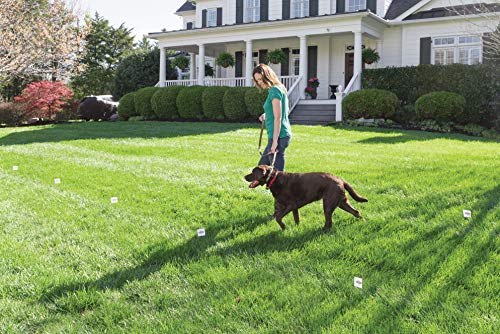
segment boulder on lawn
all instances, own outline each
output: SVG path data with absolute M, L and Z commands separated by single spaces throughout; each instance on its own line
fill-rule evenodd
M 92 120 L 96 121 L 101 120 L 108 120 L 113 114 L 117 113 L 118 102 L 114 102 L 110 96 L 105 95 L 103 96 L 88 96 L 82 99 L 79 104 L 77 112 L 80 118 L 87 120 Z

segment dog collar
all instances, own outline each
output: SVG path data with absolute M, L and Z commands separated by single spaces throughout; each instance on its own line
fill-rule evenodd
M 278 172 L 276 172 L 274 177 L 272 178 L 267 187 L 269 189 L 273 184 L 276 180 L 278 175 Z

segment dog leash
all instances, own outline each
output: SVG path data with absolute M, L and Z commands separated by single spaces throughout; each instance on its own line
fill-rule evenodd
M 264 122 L 265 121 L 261 122 L 261 129 L 260 134 L 258 147 L 258 151 L 261 156 L 265 155 L 264 154 L 261 149 L 262 140 L 264 127 Z M 273 157 L 271 165 L 272 169 L 274 169 L 274 166 L 276 158 L 276 153 L 278 152 L 277 149 L 273 155 Z M 268 153 L 269 156 L 272 153 Z

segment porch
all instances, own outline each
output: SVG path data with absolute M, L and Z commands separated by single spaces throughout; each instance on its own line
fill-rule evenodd
M 337 86 L 340 92 L 336 94 L 336 121 L 341 120 L 341 99 L 350 92 L 361 88 L 362 49 L 365 45 L 380 50 L 382 45 L 380 32 L 383 26 L 378 17 L 368 12 L 360 12 L 350 14 L 300 19 L 292 22 L 265 22 L 248 25 L 239 25 L 197 29 L 186 31 L 160 33 L 156 36 L 150 33 L 149 37 L 159 40 L 161 62 L 158 86 L 162 87 L 174 85 L 189 85 L 248 87 L 253 85 L 252 70 L 259 63 L 264 62 L 266 51 L 279 48 L 286 50 L 287 60 L 286 64 L 270 65 L 280 78 L 289 91 L 290 110 L 306 98 L 305 91 L 309 77 L 319 78 L 318 96 L 319 102 L 324 99 L 324 104 L 333 106 L 330 98 L 334 95 L 329 86 Z M 166 80 L 166 49 L 179 50 L 190 53 L 190 67 L 189 80 Z M 221 52 L 227 52 L 235 56 L 237 65 L 233 68 L 223 68 L 215 65 L 214 77 L 205 77 L 206 57 L 216 58 Z

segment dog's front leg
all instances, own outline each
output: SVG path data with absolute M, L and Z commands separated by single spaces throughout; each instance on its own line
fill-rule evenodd
M 286 227 L 282 222 L 283 215 L 282 212 L 284 212 L 285 208 L 283 204 L 275 200 L 275 209 L 274 216 L 281 229 L 285 231 Z
M 275 216 L 276 220 L 280 226 L 283 230 L 286 228 L 284 224 L 282 222 L 282 218 L 292 211 L 293 209 L 294 213 L 294 218 L 295 216 L 295 212 L 296 210 L 298 214 L 298 209 L 297 209 L 293 206 L 288 206 L 286 207 L 280 211 L 275 213 Z

